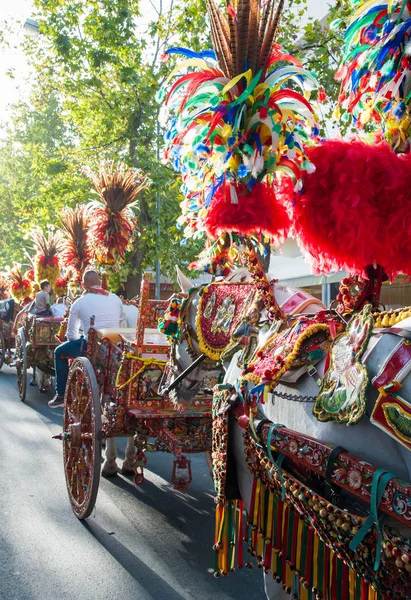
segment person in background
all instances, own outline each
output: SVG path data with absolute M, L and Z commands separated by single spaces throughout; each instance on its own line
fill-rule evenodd
M 35 298 L 34 313 L 37 316 L 51 316 L 52 314 L 50 306 L 50 299 L 51 285 L 49 281 L 45 280 L 40 282 L 40 291 L 37 293 Z
M 123 306 L 119 297 L 101 288 L 100 277 L 96 271 L 91 270 L 84 272 L 82 284 L 84 291 L 83 295 L 75 301 L 71 307 L 68 320 L 66 337 L 68 341 L 61 344 L 55 350 L 56 395 L 48 404 L 50 408 L 64 407 L 64 396 L 68 375 L 69 367 L 68 360 L 76 357 L 86 355 L 87 337 L 90 326 L 90 318 L 94 317 L 94 329 L 113 328 L 119 328 L 124 318 Z
M 67 306 L 64 301 L 65 301 L 65 297 L 59 297 L 56 302 L 52 307 L 51 305 L 51 310 L 53 317 L 62 318 L 64 317 L 68 307 Z

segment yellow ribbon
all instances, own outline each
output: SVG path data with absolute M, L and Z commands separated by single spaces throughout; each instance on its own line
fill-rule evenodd
M 117 373 L 116 380 L 116 389 L 121 390 L 128 385 L 144 371 L 147 367 L 152 366 L 160 366 L 165 367 L 168 361 L 164 360 L 151 358 L 144 358 L 136 356 L 131 353 L 125 353 L 123 361 Z M 138 360 L 143 363 L 142 367 L 135 373 L 123 384 L 119 385 L 120 377 L 124 363 L 124 359 Z

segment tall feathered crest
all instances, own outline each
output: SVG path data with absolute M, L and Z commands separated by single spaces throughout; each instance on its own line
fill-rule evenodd
M 283 9 L 285 4 L 285 0 L 263 2 L 259 0 L 227 0 L 226 4 L 227 10 L 227 15 L 222 14 L 215 0 L 207 0 L 207 7 L 210 20 L 212 40 L 218 63 L 220 68 L 227 77 L 232 78 L 250 69 L 256 74 L 260 69 L 264 70 L 275 41 Z
M 278 172 L 287 172 L 297 181 L 300 176 L 300 167 L 306 160 L 305 145 L 317 128 L 317 119 L 307 98 L 318 85 L 316 78 L 302 67 L 301 63 L 283 50 L 275 41 L 285 0 L 227 0 L 225 14 L 219 9 L 215 0 L 207 0 L 214 51 L 206 50 L 198 53 L 182 48 L 170 48 L 166 54 L 181 54 L 187 58 L 171 72 L 165 84 L 165 89 L 179 70 L 187 68 L 188 72 L 173 83 L 167 93 L 161 91 L 160 98 L 166 100 L 159 114 L 162 121 L 169 124 L 166 140 L 165 156 L 182 175 L 185 198 L 179 223 L 187 237 L 209 236 L 217 238 L 225 231 L 243 235 L 268 234 L 278 240 L 288 232 L 289 217 L 274 195 L 273 180 Z
M 83 273 L 91 261 L 88 233 L 89 227 L 89 209 L 84 205 L 77 205 L 74 209 L 70 208 L 65 209 L 61 218 L 61 226 L 63 234 L 63 241 L 60 256 L 62 264 L 66 267 L 71 267 L 74 271 L 76 279 L 80 279 Z
M 134 229 L 137 223 L 137 219 L 133 211 L 138 199 L 139 194 L 151 184 L 150 178 L 139 170 L 130 168 L 123 163 L 106 162 L 102 164 L 97 174 L 91 174 L 91 179 L 100 200 L 90 203 L 89 222 L 90 240 L 95 258 L 103 265 L 112 265 L 122 257 L 128 246 Z
M 30 281 L 24 276 L 21 264 L 14 261 L 12 267 L 7 274 L 7 276 L 10 282 L 10 293 L 12 297 L 17 303 L 21 304 L 27 302 L 31 300 L 32 292 L 32 286 Z
M 6 273 L 2 272 L 0 274 L 0 301 L 9 297 L 10 289 L 10 282 L 8 277 Z
M 38 284 L 43 280 L 47 280 L 53 285 L 60 273 L 60 266 L 58 257 L 62 242 L 62 237 L 60 231 L 49 229 L 45 234 L 40 227 L 34 227 L 30 233 L 30 237 L 33 244 L 33 248 L 36 253 L 34 259 L 35 280 Z

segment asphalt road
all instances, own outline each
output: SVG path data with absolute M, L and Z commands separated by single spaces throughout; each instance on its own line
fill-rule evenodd
M 91 517 L 83 522 L 77 520 L 71 510 L 65 488 L 61 443 L 50 438 L 61 430 L 62 409 L 49 409 L 46 405 L 52 394 L 40 395 L 36 388 L 29 388 L 26 403 L 21 403 L 18 397 L 14 370 L 4 367 L 0 373 L 0 600 L 152 600 L 224 600 L 235 599 L 264 600 L 261 571 L 241 570 L 226 578 L 214 579 L 212 574 L 213 558 L 212 544 L 213 530 L 213 489 L 204 456 L 192 457 L 193 482 L 189 492 L 177 492 L 169 485 L 173 458 L 162 453 L 149 455 L 145 484 L 137 489 L 131 479 L 121 475 L 109 480 L 102 479 L 95 509 Z M 125 443 L 121 440 L 120 457 Z

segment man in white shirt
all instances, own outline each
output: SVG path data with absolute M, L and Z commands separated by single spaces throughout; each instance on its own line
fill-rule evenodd
M 87 336 L 90 326 L 90 320 L 93 316 L 95 329 L 112 328 L 119 328 L 124 317 L 123 306 L 119 297 L 102 289 L 100 285 L 100 279 L 97 272 L 90 270 L 84 274 L 82 286 L 86 292 L 74 302 L 70 310 L 66 336 L 68 340 L 57 347 L 55 351 L 56 395 L 48 404 L 52 408 L 64 406 L 64 394 L 69 370 L 68 359 L 84 356 L 86 352 L 87 342 Z

